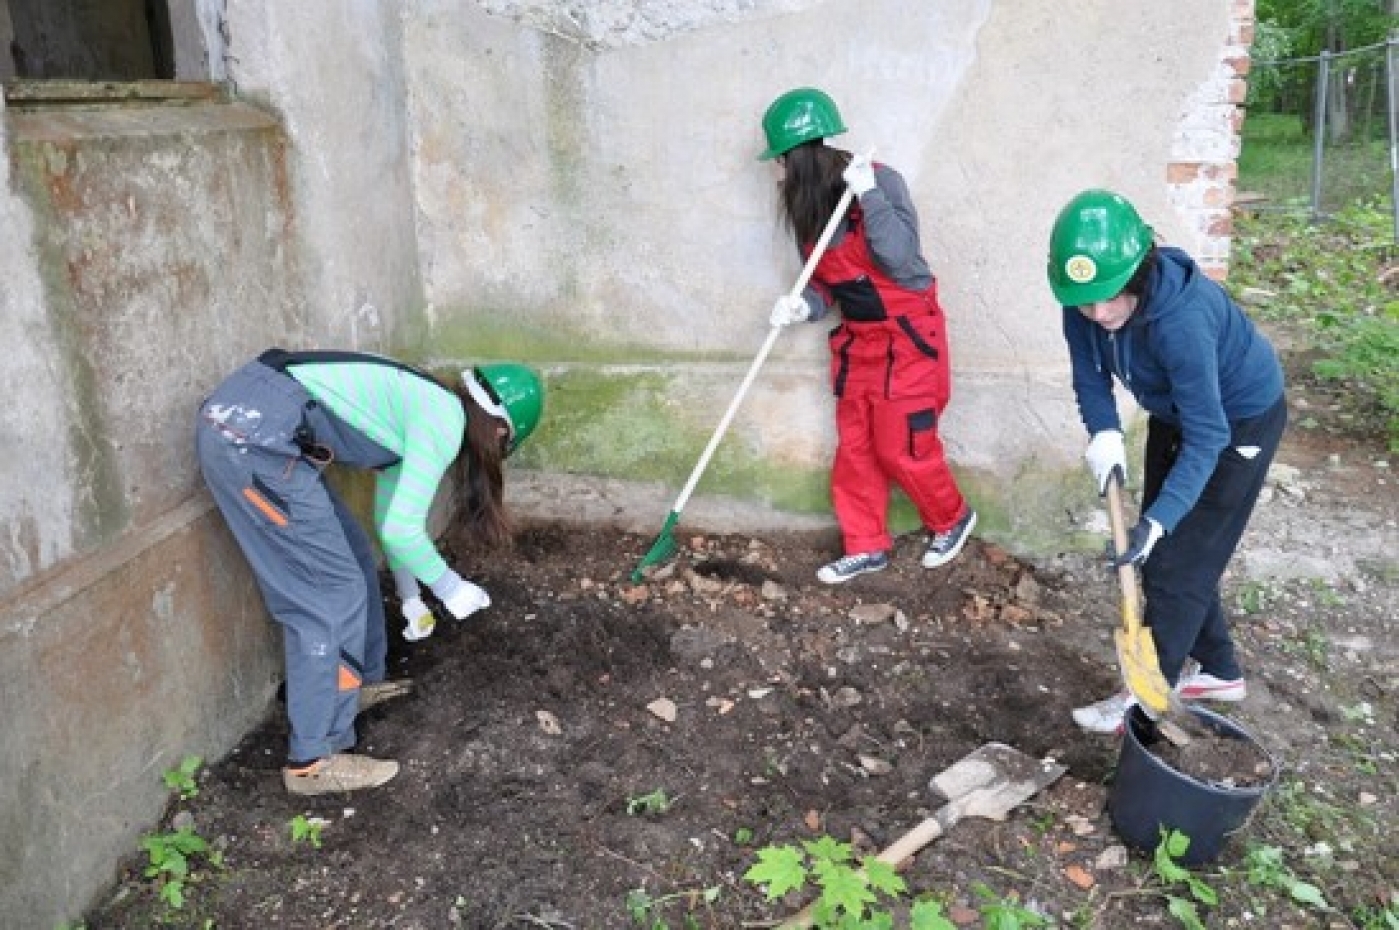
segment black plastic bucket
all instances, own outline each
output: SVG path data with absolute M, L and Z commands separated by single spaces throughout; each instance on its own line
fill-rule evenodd
M 1108 797 L 1108 810 L 1117 833 L 1129 844 L 1150 853 L 1160 843 L 1160 829 L 1180 831 L 1191 839 L 1188 850 L 1179 861 L 1187 866 L 1208 863 L 1218 856 L 1229 837 L 1244 825 L 1254 808 L 1276 781 L 1278 766 L 1252 735 L 1235 723 L 1204 708 L 1191 705 L 1188 709 L 1216 734 L 1250 742 L 1270 767 L 1264 782 L 1246 787 L 1231 787 L 1209 784 L 1172 768 L 1147 748 L 1162 737 L 1140 707 L 1134 705 L 1128 713 L 1118 766 Z

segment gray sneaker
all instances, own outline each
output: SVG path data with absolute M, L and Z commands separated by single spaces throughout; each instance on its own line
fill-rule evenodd
M 819 580 L 828 584 L 843 583 L 861 574 L 880 571 L 888 566 L 888 556 L 883 550 L 865 553 L 847 555 L 822 567 L 817 574 Z
M 283 768 L 284 787 L 292 794 L 307 796 L 339 792 L 347 792 L 381 786 L 394 778 L 400 769 L 396 761 L 375 759 L 368 756 L 346 753 L 336 753 L 302 769 Z
M 935 533 L 930 539 L 921 564 L 926 568 L 934 568 L 945 564 L 955 558 L 961 551 L 977 522 L 977 513 L 969 508 L 964 516 L 950 529 L 941 533 Z

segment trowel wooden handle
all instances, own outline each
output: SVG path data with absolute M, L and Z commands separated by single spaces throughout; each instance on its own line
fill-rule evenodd
M 933 816 L 927 818 L 878 854 L 876 858 L 883 863 L 895 866 L 914 855 L 926 846 L 946 833 L 962 815 L 961 806 L 955 803 L 944 804 Z

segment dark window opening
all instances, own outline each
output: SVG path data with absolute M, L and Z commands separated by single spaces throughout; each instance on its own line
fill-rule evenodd
M 0 0 L 0 38 L 8 39 L 5 54 L 0 56 L 0 77 L 36 80 L 117 81 L 168 80 L 176 77 L 175 51 L 168 0 Z

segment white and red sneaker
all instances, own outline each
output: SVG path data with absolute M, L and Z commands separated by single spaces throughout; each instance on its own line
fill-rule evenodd
M 1183 700 L 1207 700 L 1225 702 L 1238 702 L 1244 700 L 1247 694 L 1246 682 L 1243 678 L 1228 680 L 1219 678 L 1208 673 L 1198 671 L 1180 678 L 1175 690 Z
M 1094 733 L 1119 734 L 1123 732 L 1126 713 L 1136 702 L 1130 692 L 1125 689 L 1097 703 L 1074 709 L 1072 713 L 1075 723 L 1083 730 Z M 1207 700 L 1225 702 L 1239 702 L 1245 699 L 1247 691 L 1244 679 L 1225 680 L 1197 670 L 1182 677 L 1174 690 L 1181 699 L 1191 701 Z
M 1072 715 L 1075 722 L 1080 728 L 1088 732 L 1107 734 L 1119 734 L 1123 731 L 1125 715 L 1128 709 L 1136 703 L 1130 692 L 1124 689 L 1097 703 L 1074 709 Z

